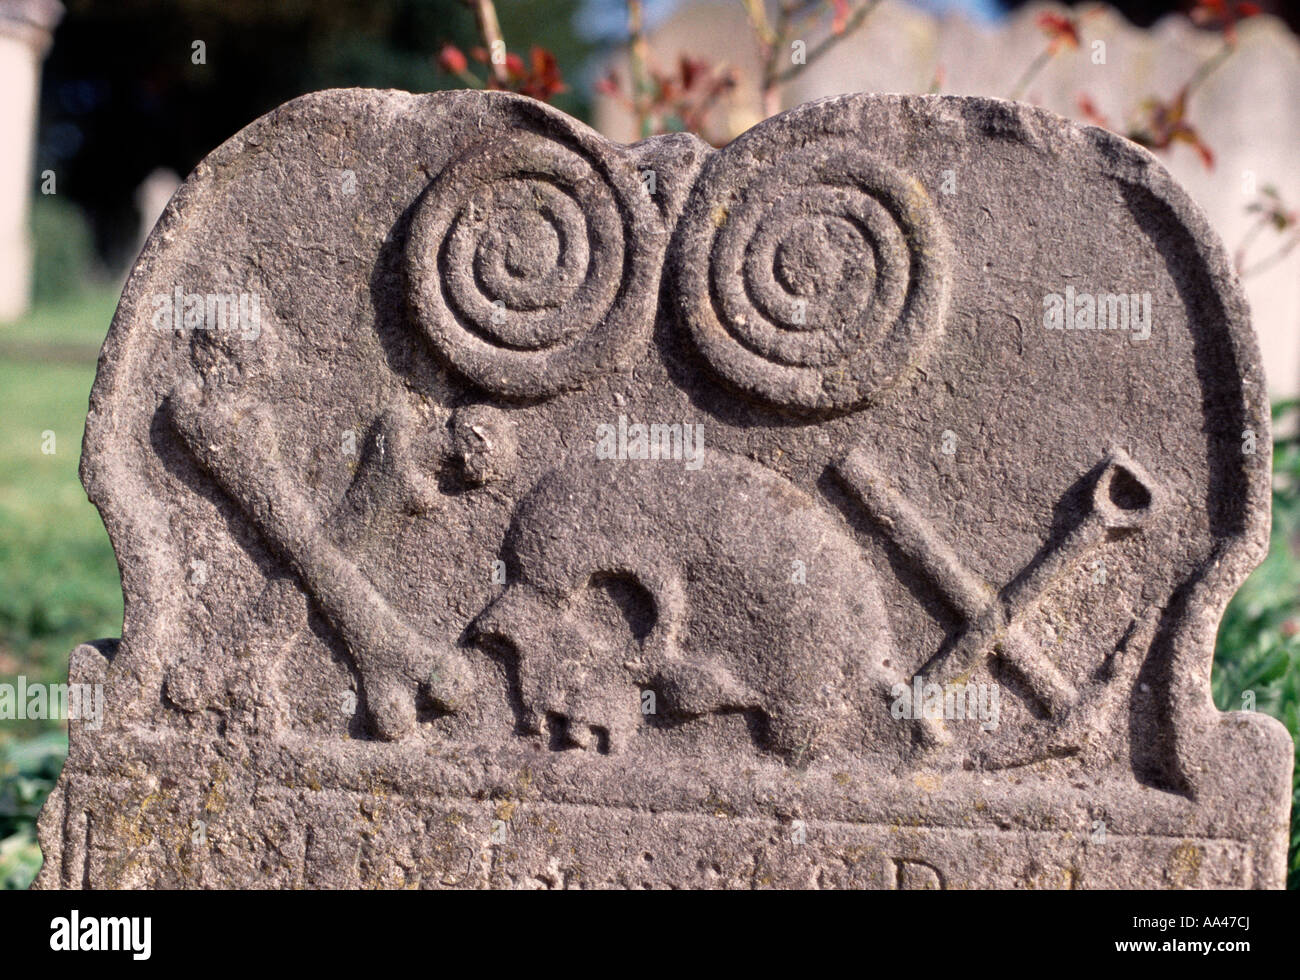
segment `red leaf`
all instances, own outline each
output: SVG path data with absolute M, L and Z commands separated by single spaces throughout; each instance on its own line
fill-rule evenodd
M 466 71 L 468 67 L 468 61 L 464 53 L 454 45 L 444 44 L 437 57 L 437 62 L 442 71 L 458 75 Z
M 1089 95 L 1081 93 L 1077 99 L 1077 106 L 1082 116 L 1094 125 L 1109 129 L 1111 128 L 1109 121 L 1099 110 Z
M 615 72 L 611 71 L 608 75 L 600 79 L 595 83 L 594 88 L 597 93 L 609 96 L 614 96 L 620 94 L 621 90 L 621 82 L 618 76 Z
M 1039 14 L 1036 21 L 1037 25 L 1049 39 L 1051 48 L 1055 51 L 1063 47 L 1076 48 L 1081 44 L 1076 22 L 1070 17 L 1049 12 L 1044 12 Z
M 1199 26 L 1221 30 L 1227 43 L 1234 44 L 1236 40 L 1235 24 L 1239 21 L 1261 14 L 1263 10 L 1259 4 L 1245 0 L 1238 2 L 1231 0 L 1198 0 L 1190 15 L 1191 20 Z
M 834 34 L 842 34 L 846 28 L 850 12 L 848 0 L 831 0 L 831 4 L 833 11 L 831 29 Z

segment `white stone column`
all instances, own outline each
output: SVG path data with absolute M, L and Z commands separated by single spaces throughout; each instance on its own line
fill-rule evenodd
M 28 309 L 31 293 L 32 245 L 29 225 L 30 199 L 36 176 L 33 172 L 35 136 L 41 65 L 52 39 L 52 33 L 64 13 L 62 5 L 54 0 L 0 0 L 0 121 L 0 323 L 22 316 Z

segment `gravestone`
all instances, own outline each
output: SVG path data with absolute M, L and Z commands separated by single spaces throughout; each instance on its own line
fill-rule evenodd
M 343 91 L 301 97 L 254 123 L 204 160 L 173 199 L 136 264 L 104 348 L 87 421 L 82 476 L 117 549 L 126 601 L 124 636 L 74 650 L 70 678 L 105 690 L 103 725 L 73 724 L 69 761 L 41 817 L 42 887 L 1280 887 L 1283 883 L 1293 747 L 1280 724 L 1254 712 L 1219 713 L 1208 696 L 1213 643 L 1224 604 L 1267 548 L 1270 480 L 1268 407 L 1245 304 L 1222 248 L 1195 207 L 1147 152 L 1031 107 L 974 98 L 852 95 L 809 104 L 761 124 L 719 152 L 684 134 L 618 146 L 552 108 L 510 94 Z

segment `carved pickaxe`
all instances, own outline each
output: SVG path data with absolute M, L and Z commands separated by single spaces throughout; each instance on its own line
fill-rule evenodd
M 1078 692 L 1025 632 L 1024 622 L 1054 581 L 1113 534 L 1138 532 L 1147 526 L 1158 509 L 1160 497 L 1157 485 L 1123 450 L 1113 449 L 1103 460 L 1088 495 L 1089 511 L 1056 545 L 1040 553 L 1039 557 L 1000 592 L 968 569 L 954 551 L 911 504 L 888 485 L 861 449 L 855 449 L 832 465 L 836 472 L 898 549 L 912 559 L 966 623 L 959 633 L 916 673 L 941 685 L 970 672 L 980 655 L 990 650 L 1016 671 L 1051 718 L 1061 718 L 1078 703 Z

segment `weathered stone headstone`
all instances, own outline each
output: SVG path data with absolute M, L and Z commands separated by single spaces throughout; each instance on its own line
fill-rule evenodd
M 1038 110 L 981 99 L 851 96 L 810 104 L 760 125 L 720 152 L 684 135 L 619 146 L 550 108 L 508 94 L 345 91 L 303 97 L 251 125 L 208 158 L 173 199 L 132 274 L 102 356 L 87 427 L 82 474 L 118 551 L 127 605 L 124 637 L 73 651 L 72 681 L 106 687 L 103 727 L 74 724 L 70 759 L 41 819 L 42 886 L 351 886 L 1274 887 L 1282 885 L 1293 747 L 1279 724 L 1254 712 L 1219 714 L 1207 693 L 1215 629 L 1224 604 L 1267 546 L 1270 468 L 1267 402 L 1244 303 L 1223 251 L 1194 207 L 1147 152 Z

